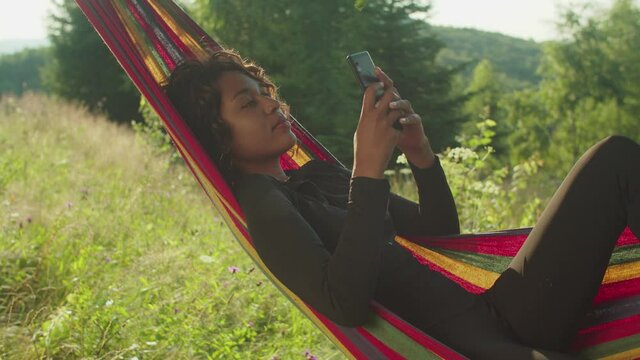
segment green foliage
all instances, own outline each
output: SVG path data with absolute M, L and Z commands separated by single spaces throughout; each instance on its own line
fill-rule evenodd
M 48 36 L 52 45 L 51 61 L 43 68 L 43 81 L 46 88 L 55 94 L 63 98 L 76 100 L 86 105 L 93 111 L 105 111 L 110 118 L 118 122 L 129 123 L 132 119 L 137 121 L 141 120 L 138 110 L 139 94 L 133 84 L 82 12 L 73 0 L 59 0 L 56 4 L 56 13 L 51 15 Z
M 302 1 L 197 0 L 190 9 L 199 24 L 225 47 L 231 47 L 260 64 L 279 87 L 280 94 L 290 105 L 294 116 L 319 140 L 346 165 L 352 163 L 353 152 L 352 139 L 358 120 L 362 98 L 362 93 L 345 59 L 347 54 L 363 50 L 369 50 L 375 63 L 388 73 L 403 97 L 410 100 L 414 108 L 423 118 L 433 146 L 438 149 L 453 142 L 456 130 L 464 117 L 458 112 L 462 100 L 451 95 L 451 72 L 435 64 L 435 57 L 442 46 L 429 31 L 429 26 L 421 20 L 413 19 L 410 14 L 427 13 L 430 7 L 414 1 L 367 0 L 357 10 L 353 0 L 335 0 L 319 2 Z
M 28 48 L 18 52 L 0 56 L 0 94 L 5 93 L 12 93 L 20 96 L 25 90 L 42 90 L 41 80 L 39 70 L 48 60 L 51 51 L 49 47 L 41 47 L 37 48 Z
M 141 97 L 139 110 L 144 121 L 138 122 L 131 121 L 132 128 L 136 134 L 139 140 L 144 142 L 159 156 L 167 156 L 170 160 L 170 164 L 181 164 L 183 161 L 178 151 L 165 128 L 162 120 L 157 114 L 151 105 L 147 101 L 145 97 Z
M 624 134 L 640 141 L 640 122 L 637 118 L 640 93 L 640 47 L 635 45 L 640 41 L 640 9 L 631 1 L 617 0 L 610 9 L 589 17 L 585 15 L 584 10 L 572 9 L 564 12 L 559 26 L 566 40 L 545 44 L 543 58 L 539 72 L 543 78 L 538 89 L 528 89 L 510 94 L 503 99 L 500 106 L 504 127 L 503 132 L 510 134 L 504 141 L 511 150 L 509 157 L 512 164 L 535 153 L 547 160 L 549 173 L 558 178 L 563 177 L 582 153 L 599 140 L 613 134 Z
M 461 146 L 447 149 L 438 155 L 445 173 L 457 206 L 462 234 L 532 226 L 542 211 L 547 191 L 539 186 L 537 176 L 544 162 L 535 155 L 512 167 L 504 166 L 492 159 L 493 150 L 492 141 L 495 134 L 496 121 L 489 119 L 484 119 L 475 123 L 476 131 L 468 136 L 458 138 Z M 415 185 L 413 185 L 411 171 L 404 156 L 400 156 L 397 162 L 405 166 L 397 173 L 387 172 L 391 177 L 392 190 L 416 201 Z

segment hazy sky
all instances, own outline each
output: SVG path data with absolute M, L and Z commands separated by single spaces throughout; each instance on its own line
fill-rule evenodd
M 569 4 L 568 0 L 432 0 L 433 7 L 430 17 L 431 23 L 439 25 L 449 25 L 459 27 L 470 27 L 490 31 L 499 32 L 518 37 L 540 41 L 556 38 L 553 21 L 557 19 L 557 6 Z M 0 40 L 22 38 L 46 38 L 45 18 L 47 11 L 53 7 L 51 0 L 0 0 L 4 3 L 0 16 Z M 594 0 L 598 5 L 609 6 L 613 0 Z M 584 3 L 588 0 L 574 0 L 573 3 Z

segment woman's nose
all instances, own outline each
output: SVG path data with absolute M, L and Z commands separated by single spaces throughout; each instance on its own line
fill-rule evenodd
M 270 113 L 280 108 L 280 102 L 276 99 L 269 97 L 265 97 L 266 104 L 265 106 L 267 113 Z

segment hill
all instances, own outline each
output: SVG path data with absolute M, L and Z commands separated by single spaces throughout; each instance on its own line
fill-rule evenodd
M 49 45 L 49 41 L 46 39 L 8 39 L 6 40 L 0 40 L 0 55 L 14 53 L 27 48 L 35 48 Z
M 432 26 L 431 30 L 446 46 L 438 55 L 437 61 L 444 65 L 451 67 L 465 62 L 469 62 L 464 73 L 465 77 L 469 79 L 476 64 L 483 59 L 491 61 L 495 69 L 506 76 L 507 86 L 514 89 L 537 84 L 541 79 L 536 73 L 542 53 L 541 44 L 531 40 L 527 40 L 498 33 L 468 28 L 459 28 L 443 26 Z

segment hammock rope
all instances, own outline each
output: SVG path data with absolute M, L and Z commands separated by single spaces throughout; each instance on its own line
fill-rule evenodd
M 358 328 L 340 326 L 329 320 L 302 301 L 276 278 L 263 263 L 254 248 L 241 210 L 227 183 L 161 89 L 174 67 L 185 59 L 203 59 L 222 48 L 172 0 L 75 0 L 83 12 L 137 88 L 160 117 L 167 132 L 188 167 L 222 217 L 240 245 L 267 277 L 295 305 L 350 359 L 466 359 L 462 355 L 410 324 L 375 301 L 370 302 L 374 315 L 370 322 Z M 571 346 L 572 351 L 590 358 L 615 359 L 640 357 L 640 242 L 627 227 L 620 236 L 592 310 L 587 316 L 583 325 Z M 412 253 L 419 262 L 443 274 L 473 293 L 480 293 L 490 287 L 522 245 L 532 227 L 481 233 L 434 237 L 396 237 L 395 241 Z M 301 143 L 281 157 L 280 162 L 284 169 L 296 169 L 315 158 L 345 166 L 320 144 L 293 116 L 292 130 Z

